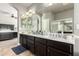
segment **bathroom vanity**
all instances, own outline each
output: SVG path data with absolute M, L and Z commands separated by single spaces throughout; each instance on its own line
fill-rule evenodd
M 17 31 L 15 29 L 14 25 L 10 24 L 0 24 L 0 41 L 9 40 L 17 37 Z
M 0 41 L 9 40 L 17 37 L 17 32 L 12 31 L 14 32 L 10 31 L 7 32 L 3 31 L 5 32 L 0 32 Z
M 20 34 L 20 44 L 25 48 L 31 51 L 34 55 L 41 56 L 73 56 L 73 50 L 74 42 L 73 41 L 71 42 L 66 40 L 68 39 L 54 39 L 51 37 L 44 36 L 42 35 L 28 34 Z
M 25 13 L 29 13 L 29 16 L 25 15 L 27 14 L 21 14 L 26 16 L 21 16 L 20 23 L 21 26 L 19 28 L 20 30 L 18 31 L 22 33 L 18 34 L 20 35 L 20 44 L 27 49 L 31 51 L 34 55 L 43 56 L 73 56 L 74 52 L 73 54 L 73 48 L 75 43 L 73 42 L 75 42 L 73 38 L 70 37 L 70 34 L 71 36 L 74 32 L 74 27 L 73 25 L 74 21 L 73 23 L 74 19 L 73 17 L 74 15 L 74 5 L 72 4 L 68 5 L 58 4 L 56 5 L 51 6 L 48 8 L 44 7 L 44 9 L 40 8 L 41 10 L 39 11 L 37 8 L 36 11 L 31 9 L 27 12 Z M 61 37 L 56 36 L 55 38 L 54 35 L 51 35 L 47 33 L 52 33 L 61 34 L 63 35 L 64 35 L 64 34 L 68 36 L 68 38 L 66 38 L 66 36 L 62 36 L 62 38 L 60 34 L 60 36 Z M 31 10 L 35 12 L 35 13 L 30 16 L 31 13 L 28 12 Z M 52 8 L 51 9 L 51 10 L 48 9 Z M 60 5 L 60 7 L 58 6 Z M 52 7 L 54 6 L 54 8 Z M 37 12 L 38 10 L 39 12 Z M 59 10 L 60 9 L 62 10 Z

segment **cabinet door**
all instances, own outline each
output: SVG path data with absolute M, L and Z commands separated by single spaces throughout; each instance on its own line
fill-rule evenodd
M 22 44 L 22 35 L 20 35 L 19 43 Z
M 20 35 L 20 44 L 23 44 L 24 43 L 23 40 L 24 39 L 23 35 Z
M 26 40 L 24 35 L 20 35 L 20 43 L 25 49 L 26 47 Z
M 8 39 L 9 39 L 9 33 L 2 33 L 1 36 L 3 40 Z
M 11 39 L 12 35 L 9 33 L 0 33 L 0 40 L 2 40 Z
M 28 48 L 33 54 L 34 52 L 34 44 L 28 41 Z
M 23 42 L 22 43 L 24 48 L 26 48 L 26 43 L 27 41 L 24 35 L 22 39 Z
M 34 48 L 34 38 L 32 41 L 32 38 L 30 39 L 31 38 L 26 35 L 20 35 L 20 43 L 23 47 L 32 51 L 33 53 L 34 51 L 32 50 L 35 50 L 31 48 Z
M 26 49 L 29 49 L 28 43 L 28 39 L 25 38 L 26 45 Z
M 0 34 L 0 40 L 2 40 L 1 33 Z
M 6 33 L 1 33 L 1 37 L 3 40 L 6 39 L 6 35 L 5 37 Z
M 9 39 L 13 39 L 13 33 L 8 33 L 8 35 Z
M 18 37 L 17 36 L 17 32 L 14 32 L 13 35 L 14 38 Z
M 52 47 L 47 47 L 47 56 L 68 56 L 71 55 L 67 53 L 59 50 Z
M 26 48 L 31 50 L 31 45 L 34 45 L 34 37 L 26 35 L 25 36 L 26 44 Z
M 51 46 L 59 50 L 61 50 L 68 53 L 73 55 L 73 44 L 66 43 L 57 41 L 51 40 L 47 40 L 47 46 Z
M 35 55 L 40 56 L 46 56 L 46 45 L 41 44 L 39 43 L 35 43 Z

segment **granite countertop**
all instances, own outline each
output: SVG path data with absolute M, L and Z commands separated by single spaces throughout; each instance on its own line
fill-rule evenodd
M 69 39 L 71 38 L 66 39 L 59 37 L 61 38 L 57 37 L 59 38 L 54 38 L 54 37 L 50 35 L 45 35 L 35 34 L 31 34 L 23 33 L 19 33 L 22 34 L 32 36 L 43 38 L 51 40 L 55 40 L 56 41 L 68 43 L 73 44 L 75 44 L 75 39 L 73 38 Z

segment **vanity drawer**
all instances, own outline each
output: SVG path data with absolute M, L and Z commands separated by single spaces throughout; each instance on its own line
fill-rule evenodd
M 42 44 L 46 44 L 46 39 L 35 37 L 35 42 L 41 43 Z
M 69 53 L 73 54 L 73 45 L 68 43 L 60 42 L 51 40 L 47 40 L 47 45 L 50 46 L 54 47 L 55 48 L 63 51 Z
M 71 56 L 71 54 L 67 53 L 62 51 L 49 46 L 48 48 L 47 46 L 47 56 Z
M 34 40 L 34 37 L 33 36 L 25 35 L 25 38 L 29 40 Z
M 32 40 L 27 40 L 28 42 L 34 44 L 34 41 Z

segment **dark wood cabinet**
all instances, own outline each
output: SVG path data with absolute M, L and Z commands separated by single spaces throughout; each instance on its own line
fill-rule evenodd
M 20 43 L 24 48 L 29 49 L 33 54 L 34 52 L 34 37 L 24 35 L 20 35 Z
M 41 38 L 37 37 L 35 37 L 35 43 L 37 43 L 38 41 L 38 43 L 46 45 L 46 39 Z
M 27 41 L 25 37 L 25 35 L 20 35 L 20 43 L 25 49 L 27 46 Z
M 41 44 L 39 43 L 35 43 L 35 55 L 40 56 L 46 56 L 46 45 Z
M 0 41 L 12 39 L 17 37 L 17 32 L 2 32 L 4 33 L 0 33 Z M 15 35 L 16 35 L 16 36 L 15 37 Z
M 34 37 L 33 36 L 29 36 L 27 34 L 25 38 L 27 42 L 26 43 L 26 48 L 29 49 L 33 54 L 34 52 Z
M 68 53 L 65 55 L 73 55 L 73 45 L 68 43 L 60 42 L 51 40 L 47 40 L 47 47 L 51 46 L 52 47 L 54 48 L 52 49 L 56 49 L 62 52 Z M 49 49 L 49 48 L 48 47 L 48 49 Z
M 13 36 L 15 39 L 18 35 L 17 32 L 13 32 Z
M 46 56 L 46 39 L 38 38 L 40 37 L 35 37 L 35 55 L 40 56 Z
M 0 33 L 0 40 L 5 40 L 9 38 L 9 35 L 6 35 L 9 33 Z
M 23 35 L 20 35 L 20 39 L 19 42 L 22 46 L 23 40 Z
M 29 50 L 34 54 L 38 56 L 73 56 L 73 44 L 66 43 L 57 41 L 51 40 L 46 39 L 37 37 L 26 35 L 21 34 L 20 37 L 20 44 L 24 47 Z
M 28 41 L 28 48 L 33 54 L 34 52 L 34 43 L 32 43 Z
M 61 50 L 55 49 L 57 48 L 49 47 L 48 45 L 47 50 L 47 55 L 50 56 L 68 56 L 72 54 L 69 54 L 65 52 L 64 52 Z

